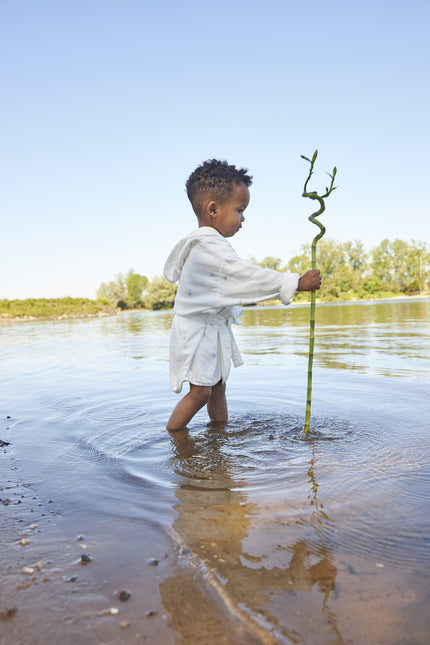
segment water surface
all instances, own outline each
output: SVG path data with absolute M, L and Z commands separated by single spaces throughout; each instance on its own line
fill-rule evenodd
M 195 417 L 187 431 L 171 434 L 163 429 L 177 396 L 168 390 L 168 344 L 171 312 L 131 313 L 112 318 L 5 325 L 0 328 L 4 412 L 12 417 L 6 433 L 30 484 L 43 498 L 53 498 L 60 525 L 83 524 L 91 531 L 99 524 L 105 534 L 119 530 L 132 558 L 141 550 L 142 561 L 157 548 L 138 541 L 149 526 L 170 554 L 153 591 L 168 616 L 162 642 L 249 643 L 427 643 L 429 624 L 428 614 L 430 558 L 429 496 L 430 492 L 430 300 L 318 306 L 311 429 L 308 439 L 302 433 L 305 406 L 309 307 L 246 308 L 242 325 L 234 330 L 246 365 L 232 371 L 228 386 L 230 421 L 224 429 L 210 427 L 204 410 Z M 120 561 L 130 577 L 134 566 L 125 549 Z

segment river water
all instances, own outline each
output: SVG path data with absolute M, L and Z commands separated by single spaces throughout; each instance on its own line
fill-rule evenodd
M 232 371 L 227 387 L 230 421 L 224 429 L 210 427 L 205 410 L 197 414 L 186 431 L 170 434 L 163 428 L 178 397 L 168 388 L 168 343 L 172 312 L 126 313 L 112 318 L 9 324 L 0 328 L 3 414 L 11 417 L 0 438 L 11 442 L 17 466 L 39 498 L 51 502 L 58 527 L 66 533 L 86 532 L 100 561 L 115 548 L 102 575 L 105 582 L 129 587 L 137 600 L 129 611 L 141 613 L 155 608 L 151 643 L 382 643 L 428 644 L 430 584 L 430 299 L 317 306 L 311 428 L 309 437 L 302 435 L 306 394 L 309 307 L 305 306 L 246 308 L 235 334 L 246 365 Z M 131 629 L 118 643 L 142 642 Z

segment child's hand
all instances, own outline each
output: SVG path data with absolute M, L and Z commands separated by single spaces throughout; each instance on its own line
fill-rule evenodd
M 297 290 L 300 291 L 311 291 L 318 290 L 321 286 L 321 274 L 320 270 L 316 269 L 314 270 L 310 270 L 300 277 Z

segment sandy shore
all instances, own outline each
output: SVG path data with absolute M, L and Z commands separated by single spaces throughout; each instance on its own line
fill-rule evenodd
M 142 535 L 140 528 L 138 536 L 127 528 L 125 535 L 118 523 L 111 522 L 108 533 L 91 518 L 81 522 L 87 530 L 85 535 L 74 534 L 76 522 L 61 522 L 54 500 L 40 499 L 30 483 L 22 479 L 19 460 L 15 458 L 12 444 L 5 445 L 5 431 L 0 434 L 0 511 L 1 515 L 0 542 L 0 645 L 15 645 L 65 645 L 122 644 L 148 642 L 175 643 L 176 639 L 160 600 L 158 589 L 160 583 L 164 580 L 169 563 L 176 555 L 169 550 L 169 544 L 163 543 L 148 530 Z M 148 553 L 154 553 L 157 558 L 149 559 Z

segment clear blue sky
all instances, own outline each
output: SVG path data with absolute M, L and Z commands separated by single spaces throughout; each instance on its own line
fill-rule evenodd
M 295 1 L 285 0 L 244 1 L 145 0 L 0 0 L 1 122 L 0 161 L 1 274 L 0 298 L 79 296 L 94 297 L 99 284 L 130 268 L 151 278 L 162 273 L 165 257 L 178 239 L 197 226 L 186 198 L 183 182 L 200 162 L 213 156 L 248 168 L 255 179 L 244 227 L 231 241 L 242 257 L 273 255 L 285 261 L 313 238 L 317 229 L 306 220 L 314 204 L 300 197 L 308 166 L 299 156 L 320 152 L 313 188 L 326 187 L 326 171 L 337 165 L 339 189 L 329 198 L 324 216 L 328 236 L 340 241 L 361 239 L 368 250 L 385 238 L 429 241 L 429 116 L 430 4 L 427 0 Z

